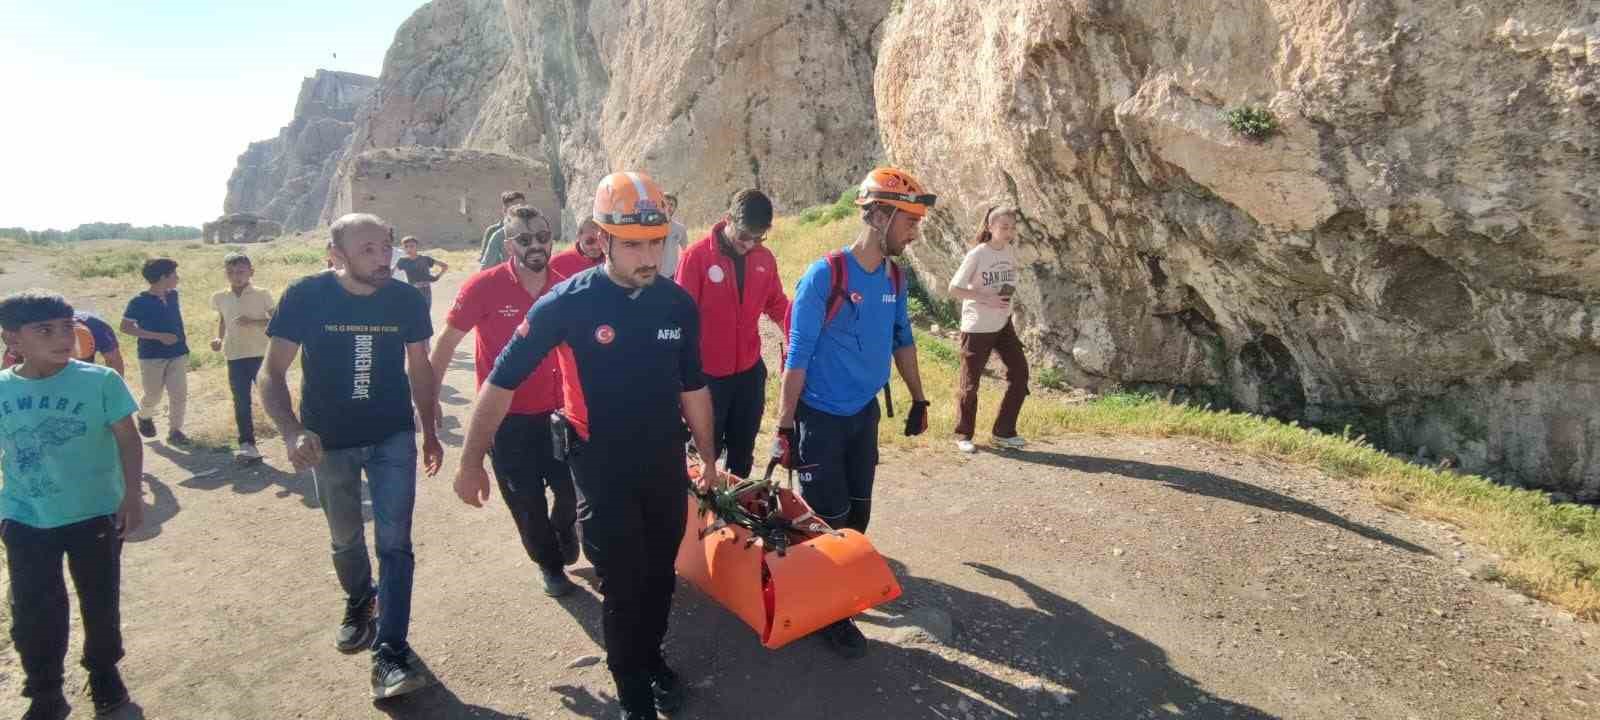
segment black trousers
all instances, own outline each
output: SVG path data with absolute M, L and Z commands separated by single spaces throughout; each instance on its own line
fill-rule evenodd
M 564 567 L 562 548 L 578 541 L 574 534 L 576 514 L 576 500 L 571 474 L 566 463 L 554 458 L 549 414 L 542 413 L 537 415 L 507 415 L 497 431 L 489 454 L 499 487 L 528 556 L 543 569 L 554 571 Z M 547 506 L 546 487 L 554 497 L 553 506 Z
M 259 356 L 228 361 L 228 372 L 239 442 L 243 444 L 255 442 L 252 403 L 252 389 L 264 358 Z
M 758 361 L 754 366 L 745 371 L 721 378 L 707 378 L 714 408 L 714 441 L 718 454 L 727 453 L 726 467 L 730 474 L 747 479 L 752 471 L 756 441 L 765 407 L 767 369 L 763 361 Z
M 796 433 L 798 440 L 796 466 L 802 497 L 829 525 L 837 529 L 849 528 L 865 533 L 870 519 L 872 494 L 879 457 L 878 432 L 880 413 L 878 403 L 875 399 L 853 416 L 837 416 L 812 408 L 802 401 L 796 409 Z
M 686 490 L 688 481 L 683 445 L 672 441 L 645 443 L 630 437 L 625 444 L 578 442 L 572 446 L 569 461 L 579 498 L 578 513 L 584 552 L 595 567 L 603 600 L 603 631 L 608 663 L 623 708 L 647 714 L 655 711 L 650 684 L 651 673 L 665 665 L 661 650 L 667 627 L 676 580 L 674 562 L 686 525 Z M 665 447 L 641 447 L 648 443 Z
M 63 574 L 63 555 L 77 589 L 84 630 L 82 666 L 92 674 L 114 669 L 124 654 L 120 626 L 120 554 L 122 546 L 112 516 L 103 516 L 56 528 L 37 529 L 9 519 L 0 524 L 0 535 L 6 550 L 10 582 L 11 636 L 25 672 L 23 696 L 38 697 L 62 691 L 69 627 L 69 600 Z

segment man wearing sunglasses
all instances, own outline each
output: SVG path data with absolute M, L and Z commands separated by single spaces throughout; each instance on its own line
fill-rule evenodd
M 591 218 L 585 218 L 579 226 L 573 246 L 553 256 L 550 261 L 551 272 L 555 274 L 558 281 L 572 277 L 585 270 L 601 265 L 605 258 L 603 251 L 600 226 Z
M 546 357 L 514 392 L 508 414 L 495 432 L 489 451 L 498 485 L 528 556 L 541 571 L 545 595 L 560 597 L 576 589 L 563 568 L 576 562 L 580 552 L 575 526 L 576 500 L 567 464 L 554 456 L 549 415 L 562 407 L 561 377 L 555 356 Z M 504 347 L 510 342 L 534 302 L 559 281 L 549 270 L 553 233 L 552 225 L 539 211 L 525 204 L 510 208 L 503 223 L 504 251 L 509 260 L 471 276 L 460 288 L 432 357 L 436 389 L 440 387 L 458 345 L 467 333 L 476 330 L 474 359 L 478 387 L 483 385 Z M 555 503 L 547 507 L 545 490 L 549 487 Z
M 768 371 L 761 354 L 760 317 L 764 314 L 787 332 L 790 302 L 783 289 L 774 254 L 763 245 L 775 212 L 768 197 L 757 189 L 744 189 L 735 194 L 725 217 L 713 227 L 707 236 L 686 249 L 678 268 L 677 283 L 697 302 L 701 320 L 701 356 L 713 400 L 717 452 L 726 454 L 725 469 L 731 475 L 748 478 L 752 470 L 756 440 L 765 406 L 765 390 Z

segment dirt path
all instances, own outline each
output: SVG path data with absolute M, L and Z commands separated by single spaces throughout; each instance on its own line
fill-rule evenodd
M 863 661 L 838 661 L 813 638 L 767 652 L 742 624 L 685 586 L 677 596 L 667 653 L 693 688 L 687 718 L 1284 718 L 1591 718 L 1600 706 L 1600 633 L 1475 575 L 1493 561 L 1442 527 L 1379 509 L 1353 488 L 1311 472 L 1186 441 L 1070 436 L 1021 452 L 963 457 L 944 450 L 888 454 L 880 474 L 872 536 L 904 584 L 905 596 L 862 623 L 874 646 Z M 337 654 L 330 642 L 342 609 L 309 476 L 294 475 L 275 441 L 266 466 L 241 470 L 220 454 L 189 455 L 152 442 L 147 455 L 147 525 L 127 548 L 124 584 L 125 672 L 145 717 L 194 719 L 615 717 L 610 682 L 602 664 L 568 667 L 598 655 L 598 597 L 590 587 L 560 602 L 544 598 L 498 497 L 483 511 L 465 507 L 448 490 L 455 454 L 440 477 L 422 480 L 415 517 L 417 572 L 412 642 L 443 683 L 411 698 L 377 707 L 367 699 L 367 659 Z M 450 376 L 446 445 L 458 450 L 471 386 L 471 357 L 461 353 Z M 9 647 L 0 652 L 0 716 L 20 716 L 20 667 Z

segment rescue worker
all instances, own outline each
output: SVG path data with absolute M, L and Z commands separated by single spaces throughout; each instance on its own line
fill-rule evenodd
M 893 168 L 873 169 L 861 183 L 855 202 L 861 209 L 862 228 L 851 245 L 811 265 L 799 281 L 791 310 L 789 341 L 773 457 L 797 472 L 803 499 L 832 527 L 867 531 L 878 453 L 879 408 L 875 394 L 889 382 L 891 356 L 913 399 L 912 407 L 906 414 L 904 433 L 909 437 L 926 431 L 928 403 L 921 384 L 903 276 L 890 258 L 897 257 L 918 237 L 920 222 L 936 200 L 909 174 Z M 819 631 L 832 648 L 845 657 L 856 658 L 866 653 L 866 638 L 849 618 Z
M 735 477 L 749 477 L 765 403 L 767 369 L 761 354 L 760 318 L 763 313 L 784 330 L 788 327 L 790 302 L 783 289 L 775 256 L 763 244 L 773 220 L 773 207 L 768 197 L 757 189 L 744 189 L 735 194 L 725 217 L 710 229 L 709 235 L 687 248 L 680 261 L 675 281 L 696 301 L 700 316 L 702 361 L 713 403 L 715 417 L 714 438 L 718 453 L 726 453 L 725 470 Z
M 580 225 L 573 246 L 553 256 L 550 261 L 550 270 L 556 277 L 558 282 L 571 277 L 587 269 L 601 265 L 605 260 L 600 237 L 600 227 L 593 219 L 585 218 Z
M 660 189 L 644 173 L 626 172 L 606 176 L 597 187 L 593 209 L 606 259 L 602 266 L 578 273 L 536 301 L 479 392 L 454 489 L 464 502 L 479 507 L 490 492 L 482 461 L 514 395 L 548 353 L 556 352 L 562 375 L 565 409 L 555 418 L 557 451 L 567 459 L 578 494 L 582 550 L 594 564 L 603 598 L 603 634 L 607 657 L 625 719 L 655 718 L 657 710 L 670 713 L 682 705 L 683 686 L 661 654 L 675 585 L 674 561 L 685 527 L 688 475 L 681 426 L 686 420 L 701 457 L 712 457 L 712 407 L 700 365 L 699 318 L 692 300 L 675 283 L 657 280 L 668 227 Z M 703 489 L 718 481 L 714 465 L 707 465 L 700 480 Z
M 554 457 L 549 415 L 562 407 L 560 375 L 554 354 L 545 358 L 530 377 L 516 389 L 507 416 L 495 433 L 489 453 L 499 487 L 529 558 L 540 568 L 546 596 L 561 597 L 577 589 L 562 567 L 576 563 L 580 550 L 575 530 L 576 502 L 567 463 Z M 558 281 L 548 270 L 553 234 L 550 222 L 530 205 L 512 207 L 504 218 L 505 253 L 511 260 L 475 274 L 462 285 L 446 320 L 447 326 L 432 353 L 435 389 L 440 389 L 456 348 L 468 332 L 476 331 L 475 366 L 478 387 L 482 386 L 497 359 L 534 303 Z M 554 498 L 553 506 L 546 503 L 546 487 Z

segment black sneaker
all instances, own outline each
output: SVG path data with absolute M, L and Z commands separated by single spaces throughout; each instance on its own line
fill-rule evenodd
M 867 651 L 867 641 L 864 635 L 851 619 L 844 619 L 824 628 L 821 633 L 828 644 L 836 653 L 848 659 L 856 659 L 864 656 Z
M 128 691 L 116 669 L 89 673 L 88 688 L 97 715 L 108 715 L 128 704 L 131 700 Z
M 50 694 L 34 696 L 21 720 L 63 720 L 69 716 L 71 709 L 64 696 L 59 690 Z
M 373 654 L 372 675 L 372 695 L 375 700 L 381 700 L 407 694 L 426 687 L 429 683 L 427 675 L 420 670 L 414 654 L 408 649 L 398 650 L 387 644 L 381 644 Z
M 635 712 L 623 709 L 619 716 L 620 720 L 657 720 L 658 716 L 655 712 L 647 713 Z
M 684 688 L 680 679 L 674 671 L 662 664 L 660 669 L 651 674 L 651 683 L 656 709 L 663 714 L 670 714 L 680 709 L 684 702 Z
M 376 635 L 376 624 L 374 618 L 374 613 L 376 598 L 374 594 L 364 598 L 347 600 L 345 615 L 336 635 L 336 646 L 339 651 L 346 654 L 355 654 L 370 647 Z
M 140 418 L 137 423 L 139 433 L 146 438 L 155 438 L 157 434 L 157 429 L 153 419 Z
M 167 435 L 167 444 L 175 446 L 190 446 L 192 442 L 182 431 L 174 430 Z
M 562 597 L 576 590 L 577 586 L 572 582 L 563 569 L 553 569 L 541 568 L 545 594 L 550 597 Z

